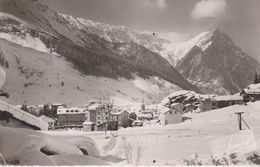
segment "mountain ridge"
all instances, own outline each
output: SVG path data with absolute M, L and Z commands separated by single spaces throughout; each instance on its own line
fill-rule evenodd
M 191 49 L 183 59 L 178 63 L 176 67 L 182 74 L 186 78 L 192 83 L 197 85 L 200 89 L 204 89 L 204 92 L 211 93 L 225 94 L 236 93 L 253 81 L 255 73 L 260 71 L 260 66 L 258 62 L 253 58 L 249 56 L 244 52 L 239 47 L 235 45 L 231 38 L 226 34 L 217 29 L 212 34 L 210 38 L 211 44 L 204 51 L 201 47 L 195 46 Z M 211 90 L 218 90 L 214 91 Z
M 1 19 L 0 34 L 3 39 L 11 41 L 24 47 L 29 47 L 48 54 L 52 54 L 53 56 L 64 57 L 66 61 L 72 64 L 73 68 L 81 72 L 83 75 L 88 76 L 105 77 L 117 80 L 124 78 L 135 84 L 136 76 L 143 78 L 141 82 L 150 82 L 152 85 L 161 84 L 162 93 L 155 93 L 155 97 L 151 96 L 154 94 L 148 92 L 150 100 L 159 98 L 156 94 L 160 94 L 161 98 L 175 90 L 180 88 L 194 90 L 199 92 L 200 90 L 185 80 L 179 72 L 175 69 L 163 58 L 159 55 L 138 44 L 129 45 L 137 50 L 134 60 L 123 57 L 112 49 L 108 47 L 106 40 L 94 34 L 90 34 L 87 30 L 78 29 L 56 12 L 41 4 L 39 5 L 39 1 L 23 0 L 0 0 L 0 8 L 2 12 L 8 13 L 10 17 L 0 17 Z M 153 59 L 150 59 L 148 55 L 150 55 L 157 61 L 150 63 Z M 158 76 L 158 80 L 153 80 L 151 79 Z M 36 43 L 38 47 L 29 44 Z M 12 93 L 12 89 L 8 87 L 10 93 Z M 33 42 L 27 42 L 30 38 Z M 26 87 L 20 89 L 26 90 Z M 145 56 L 141 55 L 145 52 Z

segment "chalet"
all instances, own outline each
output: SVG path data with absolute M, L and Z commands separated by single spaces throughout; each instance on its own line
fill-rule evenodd
M 111 120 L 118 121 L 118 126 L 121 127 L 125 127 L 123 128 L 129 127 L 129 113 L 125 110 L 121 110 L 121 111 L 110 113 L 110 117 L 114 116 L 118 117 L 115 119 L 113 119 Z
M 137 114 L 137 119 L 140 120 L 144 121 L 145 120 L 152 120 L 153 118 L 153 114 L 151 113 L 147 113 L 142 111 L 138 113 Z
M 37 130 L 48 130 L 48 123 L 45 122 L 39 118 L 31 114 L 20 109 L 5 102 L 0 100 L 0 125 L 2 126 L 13 127 L 30 129 Z
M 87 112 L 85 108 L 79 108 L 73 107 L 75 108 L 58 108 L 57 113 L 58 118 L 58 122 L 59 126 L 66 127 L 83 127 L 83 122 L 88 119 L 87 116 L 88 116 Z
M 245 102 L 253 101 L 257 101 L 260 100 L 260 83 L 256 84 L 253 84 L 249 85 L 246 89 L 242 90 L 240 94 L 244 99 Z
M 138 114 L 138 120 L 147 120 L 149 121 L 154 119 L 154 115 L 157 115 L 157 109 L 150 107 L 153 105 L 149 105 L 149 106 L 142 107 L 141 113 L 140 111 Z
M 103 123 L 104 121 L 104 117 L 107 117 L 108 119 L 108 113 L 106 113 L 102 112 L 101 107 L 100 101 L 96 100 L 92 100 L 91 102 L 90 100 L 90 103 L 86 105 L 86 109 L 87 111 L 88 117 L 87 121 L 92 122 L 93 122 L 98 125 L 99 124 Z M 107 115 L 104 115 L 105 114 Z
M 48 129 L 50 130 L 51 129 L 55 129 L 54 124 L 55 126 L 55 120 L 44 115 L 41 115 L 39 118 L 45 122 L 48 123 Z
M 200 98 L 200 112 L 210 111 L 211 110 L 227 107 L 233 105 L 239 104 L 243 104 L 244 100 L 242 96 L 238 94 L 233 95 L 220 96 L 212 95 L 208 95 L 210 96 Z
M 161 125 L 174 124 L 181 123 L 182 121 L 183 109 L 183 105 L 179 103 L 177 103 L 171 108 L 169 108 L 165 107 L 159 110 L 160 114 L 159 118 L 161 123 Z

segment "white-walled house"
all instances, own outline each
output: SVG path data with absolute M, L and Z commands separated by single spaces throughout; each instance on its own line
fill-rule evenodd
M 48 123 L 48 129 L 55 129 L 54 125 L 55 127 L 55 120 L 44 115 L 41 115 L 39 118 L 45 122 Z
M 167 108 L 165 107 L 160 110 L 160 114 L 159 118 L 161 123 L 161 125 L 174 124 L 180 123 L 182 122 L 183 112 L 183 105 L 179 103 L 175 103 L 177 104 L 173 106 L 175 107 L 169 108 Z

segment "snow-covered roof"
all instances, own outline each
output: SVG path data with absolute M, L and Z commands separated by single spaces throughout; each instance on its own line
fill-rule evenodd
M 127 113 L 129 112 L 125 110 L 121 110 L 116 112 L 111 112 L 112 115 L 119 115 L 125 112 L 127 112 Z
M 182 112 L 175 109 L 172 109 L 165 107 L 162 108 L 158 111 L 160 112 L 158 113 L 165 114 L 170 111 L 176 111 L 180 113 Z
M 22 105 L 18 105 L 14 107 L 21 109 L 22 107 Z
M 28 105 L 30 106 L 27 106 L 27 108 L 35 108 L 36 110 L 37 107 L 32 105 Z
M 90 125 L 94 124 L 94 122 L 90 122 L 86 120 L 87 121 L 83 122 L 83 125 Z
M 138 114 L 138 117 L 141 118 L 152 118 L 153 117 L 152 114 L 145 114 L 142 113 Z
M 62 114 L 86 114 L 87 112 L 85 108 L 81 108 L 73 107 L 71 108 L 58 108 L 57 114 L 59 115 Z
M 170 105 L 172 106 L 170 107 L 174 107 L 182 105 L 184 104 L 180 103 L 174 103 Z
M 58 103 L 53 103 L 52 106 L 62 106 L 64 104 Z
M 212 94 L 209 94 L 205 95 L 200 95 L 199 98 L 203 100 L 208 99 L 214 98 L 218 95 Z
M 181 98 L 179 97 L 185 96 L 186 99 L 196 98 L 198 99 L 200 98 L 200 94 L 197 94 L 197 93 L 193 91 L 182 90 L 180 91 L 176 91 L 172 93 L 161 101 L 162 102 L 158 105 L 158 109 L 159 108 L 167 104 L 172 100 L 169 99 L 176 98 Z
M 97 104 L 92 104 L 94 105 L 88 106 L 88 110 L 94 110 L 99 109 L 97 108 L 101 105 Z
M 46 122 L 48 123 L 53 122 L 55 122 L 55 120 L 44 115 L 41 115 L 40 118 L 41 119 Z
M 42 130 L 48 130 L 48 124 L 44 121 L 37 117 L 29 113 L 17 108 L 16 107 L 11 105 L 6 102 L 0 100 L 0 111 L 6 111 L 10 113 L 17 119 L 25 122 L 29 124 L 37 127 Z
M 234 94 L 236 95 L 230 95 L 220 96 L 216 96 L 214 99 L 217 101 L 230 101 L 243 100 L 243 97 L 238 94 Z
M 249 85 L 246 89 L 243 90 L 247 93 L 245 94 L 260 94 L 260 83 L 258 84 L 253 84 Z
M 232 101 L 243 100 L 243 98 L 244 97 L 240 96 L 240 94 L 236 94 L 232 95 L 226 95 L 222 96 L 212 95 L 205 95 L 201 97 L 201 100 L 206 100 L 208 99 L 212 101 Z
M 146 113 L 153 113 L 157 110 L 155 109 L 147 109 L 141 112 L 145 114 Z
M 45 106 L 41 104 L 40 105 L 39 103 L 38 108 L 43 108 Z

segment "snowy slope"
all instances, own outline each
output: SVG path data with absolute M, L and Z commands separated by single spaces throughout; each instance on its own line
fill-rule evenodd
M 192 118 L 180 124 L 175 124 L 164 126 L 159 125 L 131 128 L 126 128 L 120 129 L 118 133 L 112 132 L 116 136 L 114 146 L 111 146 L 111 151 L 107 152 L 112 154 L 107 154 L 107 159 L 114 162 L 115 165 L 126 165 L 128 161 L 125 161 L 125 144 L 129 145 L 133 147 L 133 166 L 135 163 L 138 146 L 141 151 L 139 165 L 187 165 L 184 161 L 184 159 L 193 159 L 197 153 L 198 158 L 198 162 L 201 161 L 203 165 L 214 165 L 211 158 L 214 152 L 214 149 L 218 147 L 220 148 L 226 144 L 228 145 L 230 141 L 226 141 L 218 144 L 213 147 L 211 144 L 214 140 L 219 139 L 232 135 L 237 135 L 239 131 L 238 128 L 237 116 L 234 112 L 244 112 L 243 117 L 249 126 L 253 133 L 256 144 L 257 144 L 253 151 L 255 155 L 259 155 L 260 147 L 260 114 L 258 110 L 260 106 L 260 102 L 258 101 L 253 103 L 248 103 L 248 105 L 237 105 L 224 108 L 203 113 L 195 114 L 188 114 L 183 116 Z M 63 138 L 67 137 L 70 138 L 75 138 L 83 136 L 89 137 L 96 141 L 96 143 L 100 151 L 102 150 L 103 146 L 107 145 L 112 139 L 105 139 L 104 133 L 100 132 L 64 131 L 66 132 L 52 131 L 43 133 L 53 136 L 59 136 Z M 239 165 L 259 165 L 259 156 L 253 163 L 252 159 L 247 159 L 248 156 L 254 154 L 250 153 L 248 154 L 242 154 L 237 160 Z M 106 156 L 105 152 L 102 152 L 102 156 Z M 246 129 L 246 127 L 243 123 L 243 128 Z M 14 146 L 11 143 L 10 146 Z
M 237 105 L 204 113 L 184 115 L 193 119 L 188 120 L 183 123 L 164 126 L 157 125 L 138 128 L 129 128 L 120 130 L 119 135 L 125 137 L 129 143 L 142 143 L 143 152 L 141 160 L 141 165 L 151 165 L 154 159 L 156 165 L 181 165 L 179 164 L 186 165 L 183 160 L 192 157 L 197 153 L 199 158 L 204 164 L 213 165 L 210 161 L 210 157 L 213 153 L 213 149 L 210 144 L 213 140 L 238 133 L 238 125 L 236 112 L 244 112 L 243 117 L 250 127 L 254 134 L 257 145 L 255 152 L 259 155 L 260 147 L 260 124 L 259 120 L 260 116 L 258 109 L 260 106 L 260 102 L 256 102 L 254 103 L 250 103 L 246 106 L 242 105 Z M 240 157 L 241 162 L 239 164 L 249 164 L 253 162 L 248 162 L 246 158 Z M 219 143 L 221 144 L 214 147 L 221 147 L 227 143 Z M 245 124 L 242 128 L 246 129 Z
M 3 39 L 7 40 L 14 43 L 22 46 L 25 47 L 31 48 L 41 52 L 50 53 L 50 51 L 39 38 L 34 38 L 28 34 L 23 38 L 19 37 L 19 36 L 6 33 L 0 33 L 0 38 Z
M 4 127 L 0 127 L 0 151 L 5 159 L 8 165 L 71 165 L 106 165 L 110 164 L 101 159 L 91 152 L 95 145 L 94 141 L 87 137 L 74 137 L 74 141 L 78 141 L 78 143 L 69 142 L 60 138 L 42 134 L 42 133 L 30 130 L 11 128 Z M 89 150 L 89 156 L 85 155 L 81 152 L 80 148 L 85 148 L 83 149 Z M 45 151 L 39 151 L 44 149 L 50 153 L 46 154 L 45 155 Z M 98 151 L 96 147 L 94 151 Z
M 25 48 L 15 44 L 2 40 L 1 41 L 1 50 L 9 64 L 9 68 L 2 68 L 1 77 L 7 81 L 1 88 L 12 95 L 10 99 L 5 99 L 16 105 L 26 102 L 29 104 L 58 103 L 66 103 L 71 106 L 78 105 L 82 105 L 86 103 L 88 99 L 98 98 L 104 95 L 109 95 L 113 97 L 117 103 L 140 103 L 143 97 L 146 102 L 157 101 L 166 96 L 170 92 L 181 89 L 179 87 L 164 80 L 159 77 L 152 77 L 145 79 L 137 76 L 133 79 L 129 80 L 122 78 L 116 80 L 103 77 L 87 76 L 83 75 L 77 70 L 73 68 L 72 64 L 64 60 L 64 58 L 41 52 L 29 48 Z M 60 83 L 63 82 L 64 86 Z

